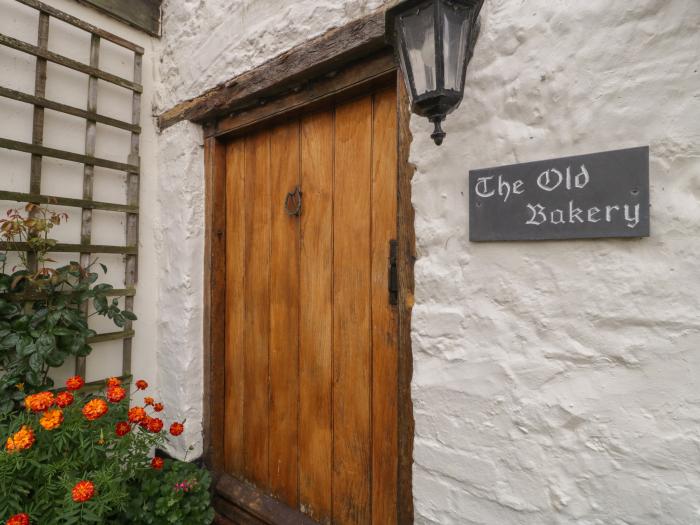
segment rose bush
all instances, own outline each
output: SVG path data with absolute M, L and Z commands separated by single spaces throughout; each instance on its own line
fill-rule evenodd
M 54 386 L 48 371 L 64 364 L 69 358 L 84 357 L 91 353 L 90 339 L 98 334 L 88 326 L 88 315 L 99 315 L 110 319 L 118 327 L 123 327 L 137 318 L 132 312 L 120 309 L 118 301 L 111 285 L 97 283 L 99 276 L 95 270 L 96 260 L 84 268 L 77 261 L 55 269 L 49 265 L 54 262 L 49 255 L 57 242 L 48 236 L 52 229 L 67 220 L 67 216 L 33 204 L 25 206 L 26 215 L 12 208 L 0 222 L 0 238 L 11 250 L 0 252 L 0 418 L 16 410 L 26 393 L 36 393 Z M 13 251 L 20 264 L 8 268 L 8 251 Z M 86 315 L 88 303 L 92 305 L 93 313 Z M 100 265 L 104 273 L 108 270 L 104 265 Z

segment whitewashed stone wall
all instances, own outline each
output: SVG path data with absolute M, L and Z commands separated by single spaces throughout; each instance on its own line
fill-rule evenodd
M 700 119 L 700 4 L 695 0 L 637 0 L 630 2 L 559 0 L 485 0 L 482 33 L 468 74 L 466 100 L 446 122 L 447 140 L 440 149 L 431 144 L 427 122 L 414 118 L 411 158 L 417 167 L 413 188 L 418 246 L 413 336 L 415 368 L 413 391 L 416 425 L 414 492 L 417 524 L 548 525 L 694 524 L 700 521 Z M 640 145 L 651 146 L 652 237 L 644 240 L 477 244 L 468 243 L 467 173 L 469 169 Z M 256 65 L 313 36 L 371 11 L 381 1 L 171 0 L 165 3 L 165 36 L 162 43 L 158 108 L 163 109 Z M 202 180 L 200 136 L 192 125 L 182 124 L 161 135 L 160 180 L 170 188 L 161 205 L 159 249 L 169 262 L 159 285 L 161 378 L 185 377 L 183 370 L 201 371 L 201 333 L 191 328 L 171 332 L 173 323 L 182 319 L 192 328 L 201 320 L 201 279 Z M 198 387 L 186 385 L 172 396 L 190 407 L 201 406 Z M 187 210 L 187 217 L 171 217 L 173 209 Z M 166 342 L 165 332 L 180 334 Z

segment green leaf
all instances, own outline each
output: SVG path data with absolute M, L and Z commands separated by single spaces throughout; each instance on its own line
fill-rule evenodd
M 29 365 L 32 371 L 38 373 L 42 372 L 44 364 L 44 360 L 39 353 L 35 353 L 30 356 L 29 361 Z
M 50 333 L 43 333 L 36 341 L 37 350 L 45 356 L 56 348 L 56 340 L 54 336 Z
M 41 377 L 38 373 L 33 370 L 29 370 L 26 375 L 26 382 L 34 386 L 41 386 L 42 382 Z
M 16 346 L 17 353 L 19 357 L 24 357 L 28 356 L 36 351 L 36 346 L 32 337 L 27 336 L 23 336 L 18 342 Z
M 132 312 L 127 310 L 122 310 L 121 314 L 122 312 L 123 317 L 129 320 L 133 321 L 137 320 L 137 316 Z

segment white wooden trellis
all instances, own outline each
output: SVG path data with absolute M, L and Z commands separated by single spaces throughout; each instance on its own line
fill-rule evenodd
M 0 191 L 0 200 L 44 204 L 48 203 L 82 209 L 80 244 L 57 244 L 53 251 L 79 253 L 81 265 L 87 265 L 92 254 L 125 254 L 125 288 L 111 291 L 113 297 L 125 297 L 125 310 L 133 310 L 135 287 L 137 280 L 139 192 L 140 164 L 139 147 L 141 130 L 140 126 L 143 48 L 122 38 L 36 0 L 14 0 L 39 12 L 38 36 L 36 45 L 18 40 L 0 33 L 0 45 L 35 56 L 36 60 L 35 90 L 33 94 L 20 92 L 0 85 L 0 97 L 33 105 L 32 143 L 28 143 L 0 138 L 0 148 L 31 154 L 30 181 L 29 193 Z M 83 191 L 82 200 L 41 194 L 42 157 L 50 157 L 83 164 Z M 85 119 L 86 125 L 84 155 L 43 146 L 44 132 L 44 111 L 47 109 Z M 85 110 L 46 99 L 47 65 L 48 61 L 87 75 L 88 93 Z M 85 64 L 48 50 L 50 19 L 55 18 L 91 34 L 90 63 Z M 98 80 L 106 81 L 132 92 L 131 122 L 126 122 L 99 114 L 97 102 Z M 92 244 L 92 210 L 102 210 L 126 214 L 125 246 Z M 131 136 L 130 149 L 124 163 L 95 157 L 97 123 L 129 131 Z M 94 169 L 97 166 L 127 173 L 126 204 L 93 201 Z M 102 38 L 132 52 L 134 56 L 133 79 L 129 80 L 99 69 L 100 43 Z M 131 373 L 132 342 L 134 334 L 131 321 L 127 321 L 122 331 L 100 334 L 88 340 L 90 344 L 123 339 L 122 375 L 128 377 Z M 85 376 L 86 358 L 78 357 L 75 364 L 75 373 Z M 13 244 L 15 248 L 27 248 Z M 4 243 L 3 249 L 11 248 Z

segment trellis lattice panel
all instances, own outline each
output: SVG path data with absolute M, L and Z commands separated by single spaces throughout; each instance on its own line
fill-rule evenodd
M 111 295 L 122 298 L 124 309 L 132 310 L 137 279 L 141 113 L 143 48 L 122 38 L 37 0 L 0 0 L 5 19 L 0 28 L 0 58 L 14 62 L 18 75 L 0 75 L 0 111 L 6 115 L 5 125 L 0 127 L 0 154 L 4 151 L 16 161 L 12 166 L 26 172 L 21 182 L 8 175 L 0 192 L 0 201 L 41 204 L 71 209 L 70 220 L 80 224 L 71 242 L 60 242 L 55 246 L 56 257 L 78 258 L 83 266 L 100 257 L 116 261 L 123 269 L 123 285 L 116 286 Z M 121 374 L 130 375 L 134 330 L 129 320 L 122 330 L 101 332 L 90 341 L 97 352 L 100 342 L 122 341 Z M 100 220 L 111 229 L 122 227 L 119 235 L 99 234 L 95 226 Z M 76 358 L 74 372 L 86 376 L 86 358 Z M 101 187 L 104 180 L 118 180 L 119 195 L 113 191 L 115 185 Z M 22 68 L 30 79 L 21 80 Z M 0 166 L 11 157 L 0 157 Z M 3 245 L 2 249 L 26 247 Z M 49 126 L 59 129 L 48 134 Z

